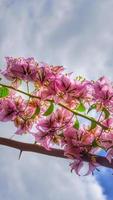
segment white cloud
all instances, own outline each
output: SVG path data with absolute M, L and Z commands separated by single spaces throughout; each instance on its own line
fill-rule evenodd
M 63 64 L 68 67 L 68 71 L 73 71 L 77 74 L 82 74 L 82 75 L 92 79 L 105 74 L 112 78 L 112 73 L 113 61 L 112 57 L 113 47 L 113 27 L 112 23 L 113 13 L 112 11 L 113 7 L 113 0 L 109 1 L 103 0 L 104 1 L 76 0 L 64 0 L 60 1 L 56 0 L 43 0 L 41 1 L 37 0 L 31 1 L 25 0 L 15 1 L 1 0 L 0 3 L 0 54 L 1 66 L 4 61 L 4 56 L 10 55 L 11 56 L 34 56 L 40 60 L 48 62 L 51 64 Z M 0 183 L 1 187 L 0 194 L 0 198 L 6 200 L 13 199 L 17 200 L 23 199 L 27 200 L 32 199 L 46 199 L 50 200 L 54 198 L 54 200 L 62 199 L 69 200 L 77 199 L 106 200 L 101 187 L 95 177 L 90 177 L 80 178 L 69 172 L 68 162 L 63 160 L 29 153 L 23 155 L 20 161 L 17 160 L 17 152 L 8 148 L 0 147 L 0 163 L 1 167 L 0 176 Z M 0 123 L 0 135 L 10 137 L 13 132 L 13 128 L 11 124 L 4 124 Z
M 17 199 L 15 200 L 23 199 L 28 200 L 33 199 L 37 199 L 44 200 L 42 199 L 52 200 L 53 198 L 56 200 L 62 199 L 69 200 L 77 199 L 84 200 L 106 200 L 106 198 L 103 194 L 102 189 L 94 177 L 79 177 L 69 172 L 69 168 L 67 167 L 68 161 L 61 159 L 50 157 L 40 155 L 31 153 L 23 153 L 21 160 L 17 160 L 18 156 L 18 152 L 13 149 L 9 149 L 3 146 L 0 151 L 0 156 L 1 158 L 0 163 L 1 167 L 0 178 L 1 189 L 0 194 L 0 198 L 5 200 L 9 199 Z

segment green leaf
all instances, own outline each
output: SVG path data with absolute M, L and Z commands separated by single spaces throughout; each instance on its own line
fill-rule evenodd
M 85 106 L 84 106 L 83 102 L 80 102 L 79 106 L 75 109 L 80 112 L 85 112 L 86 110 Z
M 49 115 L 53 112 L 54 108 L 54 105 L 52 101 L 49 107 L 44 114 L 44 116 L 48 116 Z
M 92 146 L 96 148 L 97 146 L 98 148 L 98 144 L 96 140 L 95 139 L 92 143 Z
M 77 118 L 73 126 L 75 129 L 79 129 L 80 125 L 78 120 Z
M 91 126 L 89 130 L 91 130 L 95 128 L 97 124 L 96 121 L 92 121 L 91 124 Z
M 110 115 L 109 111 L 105 108 L 103 108 L 102 111 L 103 111 L 105 115 L 105 119 L 109 118 Z
M 34 113 L 31 118 L 34 119 L 40 112 L 40 107 L 37 107 Z
M 0 87 L 0 98 L 2 98 L 8 96 L 9 92 L 8 88 L 6 87 Z
M 96 109 L 96 104 L 94 104 L 90 106 L 87 112 L 87 115 L 91 110 Z

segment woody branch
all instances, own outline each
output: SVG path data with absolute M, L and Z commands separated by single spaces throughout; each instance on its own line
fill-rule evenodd
M 67 159 L 68 158 L 64 155 L 64 151 L 60 149 L 58 149 L 52 148 L 51 151 L 46 150 L 45 148 L 37 144 L 23 143 L 25 142 L 16 141 L 11 139 L 0 137 L 0 145 L 2 145 L 14 148 L 20 150 L 21 152 L 25 151 L 38 153 L 50 156 L 54 156 L 56 157 L 63 158 Z M 82 157 L 84 161 L 89 162 L 91 161 L 92 157 L 94 157 L 96 162 L 97 163 L 102 166 L 106 167 L 111 168 L 113 169 L 113 161 L 112 159 L 111 163 L 104 157 L 102 156 L 89 154 L 87 155 L 83 155 L 83 157 Z

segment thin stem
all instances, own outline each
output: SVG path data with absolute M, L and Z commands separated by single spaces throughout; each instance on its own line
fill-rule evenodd
M 3 84 L 0 83 L 0 86 L 6 87 L 10 89 L 14 90 L 25 95 L 33 98 L 37 98 L 40 99 L 40 97 L 33 95 L 30 94 L 21 90 L 17 89 L 12 86 L 7 85 Z
M 26 84 L 27 84 L 27 94 L 29 95 L 30 94 L 29 87 L 29 85 L 28 80 Z M 30 98 L 32 97 L 29 96 L 28 99 L 24 112 L 26 110 L 29 104 Z
M 92 122 L 94 122 L 98 125 L 104 129 L 108 129 L 109 128 L 105 126 L 98 121 L 97 121 L 92 117 L 85 115 L 74 110 L 73 110 L 61 103 L 58 103 L 58 105 L 66 109 L 71 112 L 75 115 L 77 115 L 88 120 Z M 6 87 L 10 89 L 14 90 L 18 92 L 28 96 L 32 98 L 42 99 L 40 97 L 33 95 L 29 93 L 23 91 L 15 88 L 11 86 L 0 83 L 0 86 Z M 44 100 L 50 102 L 55 102 L 53 100 L 47 99 L 48 100 Z
M 86 119 L 92 122 L 94 122 L 104 129 L 109 129 L 107 127 L 103 125 L 98 121 L 97 121 L 93 118 L 89 116 L 83 114 L 71 109 L 64 105 L 60 103 L 57 105 L 59 105 L 63 107 L 68 110 L 74 114 Z

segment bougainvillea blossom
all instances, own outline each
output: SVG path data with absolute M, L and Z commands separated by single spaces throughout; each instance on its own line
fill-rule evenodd
M 0 96 L 0 121 L 5 122 L 9 121 L 13 122 L 17 129 L 15 134 L 20 135 L 27 134 L 31 134 L 34 139 L 34 142 L 39 144 L 51 152 L 51 147 L 57 145 L 64 150 L 64 155 L 73 161 L 70 163 L 71 171 L 75 171 L 79 176 L 82 167 L 84 166 L 83 155 L 92 155 L 92 160 L 88 163 L 89 167 L 86 175 L 93 173 L 93 171 L 99 167 L 94 158 L 94 155 L 98 154 L 100 151 L 104 151 L 106 157 L 110 163 L 113 156 L 113 83 L 104 76 L 95 81 L 90 81 L 80 77 L 72 78 L 72 74 L 65 73 L 64 66 L 55 66 L 42 62 L 38 62 L 33 58 L 27 58 L 19 57 L 21 58 L 6 57 L 6 66 L 5 70 L 1 71 Z M 2 75 L 8 80 L 8 84 L 4 84 L 2 81 Z M 22 84 L 26 85 L 27 91 L 22 90 Z M 32 82 L 32 91 L 30 91 L 30 85 Z M 96 116 L 89 115 L 93 112 Z M 24 98 L 25 95 L 28 98 Z

